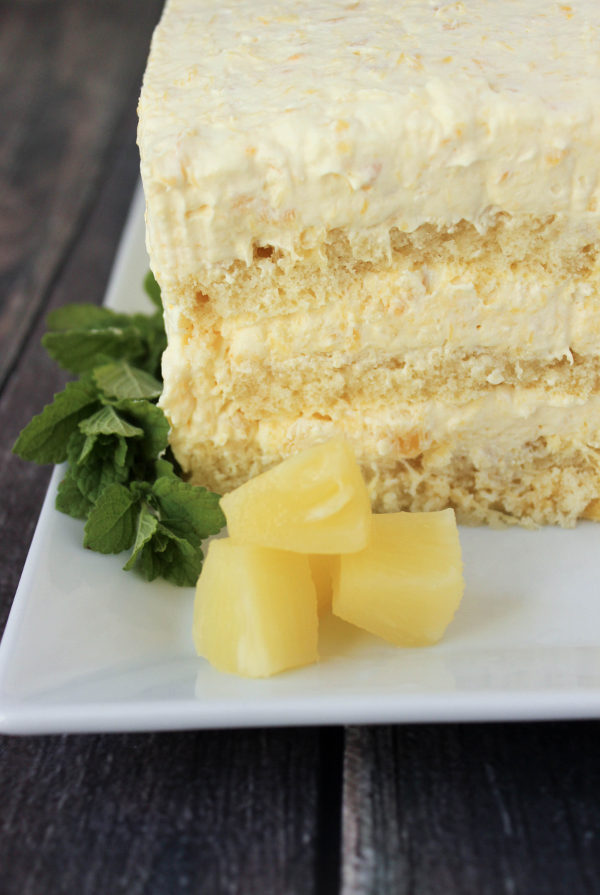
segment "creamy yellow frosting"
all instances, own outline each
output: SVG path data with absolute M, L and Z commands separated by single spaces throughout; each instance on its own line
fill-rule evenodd
M 434 0 L 273 0 L 258 4 L 250 0 L 169 0 L 154 38 L 139 105 L 141 168 L 147 200 L 147 240 L 153 267 L 165 286 L 200 274 L 212 266 L 251 259 L 253 245 L 269 244 L 293 251 L 315 244 L 326 230 L 343 227 L 358 245 L 365 232 L 385 249 L 390 226 L 409 232 L 425 222 L 448 226 L 464 218 L 482 231 L 496 214 L 562 214 L 597 227 L 600 216 L 600 3 L 596 0 L 572 0 L 570 4 L 536 0 L 467 0 L 451 3 Z
M 256 437 L 266 455 L 283 443 L 298 450 L 317 441 L 342 433 L 368 456 L 390 457 L 397 453 L 398 439 L 409 440 L 412 436 L 420 444 L 417 453 L 441 445 L 450 453 L 467 453 L 481 469 L 499 463 L 526 442 L 534 432 L 537 438 L 572 440 L 598 449 L 600 445 L 600 395 L 587 400 L 566 396 L 551 398 L 540 389 L 516 390 L 500 385 L 493 392 L 458 406 L 451 406 L 440 401 L 414 402 L 398 411 L 397 407 L 384 402 L 368 408 L 357 408 L 327 422 L 309 417 L 269 418 L 258 422 Z M 235 423 L 230 419 L 230 438 L 235 432 Z M 442 463 L 448 455 L 442 454 Z

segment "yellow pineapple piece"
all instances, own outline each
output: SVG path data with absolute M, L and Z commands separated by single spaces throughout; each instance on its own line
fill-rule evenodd
M 344 439 L 335 438 L 290 457 L 266 472 L 251 479 L 221 499 L 221 506 L 226 517 L 230 536 L 238 542 L 265 546 L 302 553 L 334 554 L 360 550 L 368 543 L 371 521 L 370 501 L 365 483 L 351 447 Z
M 250 677 L 265 677 L 290 668 L 315 662 L 318 658 L 317 649 L 318 624 L 316 595 L 307 557 L 299 554 L 251 545 L 243 545 L 226 538 L 212 541 L 196 589 L 193 629 L 196 650 L 218 670 Z
M 372 536 L 367 548 L 359 552 L 342 556 L 339 567 L 334 575 L 332 612 L 336 615 L 397 645 L 416 646 L 432 644 L 440 639 L 458 607 L 464 590 L 460 544 L 453 509 L 427 513 L 398 513 L 373 516 Z
M 308 557 L 313 580 L 316 591 L 318 611 L 319 616 L 323 615 L 331 611 L 333 581 L 333 577 L 335 568 L 339 563 L 339 555 L 316 554 L 312 554 Z

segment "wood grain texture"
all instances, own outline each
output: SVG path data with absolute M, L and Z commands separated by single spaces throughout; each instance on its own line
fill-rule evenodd
M 0 494 L 0 524 L 5 550 L 0 569 L 0 631 L 4 624 L 32 535 L 50 471 L 21 462 L 10 451 L 19 430 L 64 385 L 65 377 L 39 347 L 45 314 L 52 308 L 71 301 L 101 301 L 138 171 L 135 139 L 137 98 L 152 30 L 160 14 L 163 0 L 150 0 L 141 6 L 124 2 L 81 3 L 76 0 L 58 0 L 53 3 L 20 1 L 0 4 L 0 121 L 7 123 L 0 141 Z
M 479 895 L 558 895 L 568 892 L 592 895 L 600 890 L 600 726 L 594 722 L 582 723 L 353 728 L 347 732 L 343 824 L 343 895 L 439 895 L 443 893 L 475 893 Z
M 11 778 L 3 780 L 0 834 L 4 858 L 0 863 L 0 891 L 5 895 L 117 895 L 176 895 L 180 893 L 215 895 L 310 895 L 314 892 L 316 784 L 319 767 L 319 735 L 315 730 L 200 733 L 4 740 L 1 758 L 13 768 Z
M 13 2 L 0 5 L 0 119 L 3 123 L 3 137 L 0 143 L 0 293 L 3 299 L 0 320 L 0 388 L 19 357 L 26 339 L 48 299 L 104 177 L 123 115 L 135 108 L 151 32 L 161 9 L 161 0 L 146 0 L 141 4 L 103 0 L 82 3 L 78 0 L 57 0 L 53 2 Z

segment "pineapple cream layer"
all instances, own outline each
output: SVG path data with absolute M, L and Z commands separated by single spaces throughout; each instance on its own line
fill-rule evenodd
M 581 515 L 595 515 L 600 495 L 600 104 L 600 4 L 595 0 L 542 4 L 535 0 L 444 2 L 374 0 L 266 3 L 169 0 L 153 42 L 140 102 L 139 136 L 151 265 L 162 288 L 169 344 L 164 361 L 163 407 L 172 424 L 171 441 L 177 457 L 193 480 L 224 492 L 300 448 L 342 432 L 353 442 L 377 509 L 436 509 L 452 504 L 462 520 L 573 524 Z
M 318 248 L 328 230 L 344 229 L 354 254 L 388 253 L 391 227 L 409 233 L 425 223 L 448 227 L 467 220 L 483 233 L 498 214 L 543 216 L 559 214 L 597 230 L 600 213 L 598 167 L 600 140 L 600 4 L 595 0 L 575 0 L 570 4 L 532 0 L 445 2 L 441 0 L 356 0 L 272 0 L 258 5 L 251 0 L 169 0 L 154 36 L 139 105 L 141 169 L 147 201 L 147 239 L 154 271 L 163 288 L 218 281 L 235 260 L 251 265 L 255 246 L 272 246 L 292 254 Z

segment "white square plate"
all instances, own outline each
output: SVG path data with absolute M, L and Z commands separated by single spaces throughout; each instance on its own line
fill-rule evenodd
M 0 730 L 7 733 L 80 732 L 307 724 L 446 721 L 594 717 L 600 715 L 600 527 L 589 522 L 569 531 L 550 528 L 538 531 L 461 529 L 467 587 L 463 602 L 441 645 L 425 649 L 395 649 L 332 618 L 323 624 L 320 664 L 265 680 L 245 680 L 217 673 L 195 655 L 191 635 L 193 591 L 157 582 L 149 584 L 122 570 L 123 557 L 105 557 L 82 549 L 82 524 L 54 510 L 54 497 L 59 475 L 54 474 L 0 648 Z M 128 310 L 146 307 L 141 284 L 148 265 L 143 236 L 143 197 L 138 189 L 109 286 L 107 304 Z

